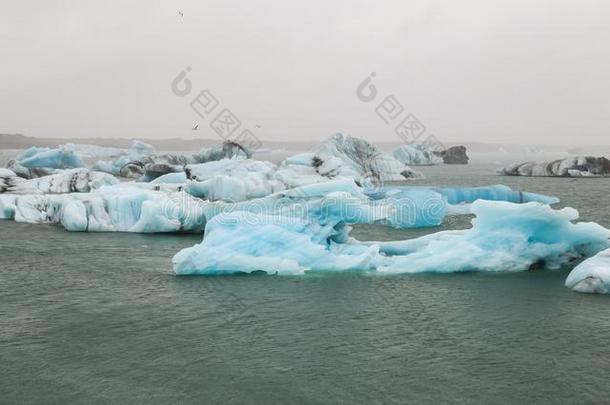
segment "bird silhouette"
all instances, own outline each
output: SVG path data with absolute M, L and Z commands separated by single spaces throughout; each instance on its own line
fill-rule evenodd
M 191 129 L 194 130 L 198 130 L 198 128 L 199 124 L 197 124 Z
M 179 9 L 178 11 L 178 14 L 182 17 L 184 17 L 183 11 L 182 13 Z

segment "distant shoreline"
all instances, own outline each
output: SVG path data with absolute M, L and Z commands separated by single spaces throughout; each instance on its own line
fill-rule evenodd
M 222 142 L 221 138 L 215 139 L 185 139 L 181 138 L 153 139 L 137 137 L 131 138 L 45 138 L 33 137 L 20 134 L 0 134 L 0 150 L 20 150 L 34 146 L 54 148 L 67 143 L 87 144 L 107 147 L 128 148 L 134 138 L 154 146 L 157 150 L 174 151 L 197 151 Z M 527 145 L 473 142 L 446 142 L 445 147 L 460 145 L 466 146 L 468 153 L 517 154 L 534 154 L 538 153 L 555 154 L 559 153 L 605 155 L 610 157 L 610 145 L 575 146 L 557 145 Z M 262 149 L 267 149 L 293 151 L 306 151 L 311 149 L 322 141 L 299 142 L 283 141 L 272 141 L 262 140 Z M 389 151 L 402 145 L 401 141 L 391 142 L 373 142 L 376 146 L 383 150 Z

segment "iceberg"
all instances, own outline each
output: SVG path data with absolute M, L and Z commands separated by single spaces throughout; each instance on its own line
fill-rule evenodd
M 361 177 L 361 174 L 338 157 L 330 156 L 322 154 L 306 153 L 302 153 L 290 157 L 284 160 L 277 169 L 277 179 L 286 185 L 287 188 L 292 188 L 310 184 L 339 179 L 357 179 Z
M 285 189 L 284 185 L 276 179 L 276 166 L 271 163 L 250 159 L 241 159 L 233 158 L 199 164 L 185 165 L 185 172 L 188 179 L 185 189 L 191 195 L 213 201 L 238 202 L 266 196 L 278 191 Z
M 192 158 L 193 163 L 204 163 L 208 162 L 234 158 L 249 159 L 252 157 L 252 152 L 247 148 L 236 142 L 228 140 L 219 145 L 215 145 L 202 151 L 198 154 L 194 154 Z
M 10 170 L 12 172 L 16 175 L 25 179 L 31 179 L 45 176 L 53 174 L 57 171 L 57 169 L 49 168 L 27 168 L 21 165 L 15 160 L 12 160 L 8 162 L 6 170 Z
M 136 178 L 140 177 L 145 174 L 144 165 L 146 164 L 139 161 L 145 158 L 156 154 L 155 148 L 150 145 L 134 139 L 131 144 L 129 149 L 120 154 L 118 158 L 112 161 L 102 160 L 96 162 L 93 167 L 94 170 L 105 172 L 117 176 Z M 112 156 L 104 156 L 108 158 Z
M 468 164 L 470 159 L 467 154 L 467 147 L 460 145 L 458 146 L 453 146 L 445 150 L 438 152 L 433 152 L 442 159 L 444 164 Z
M 39 168 L 43 168 L 66 169 L 83 167 L 84 164 L 81 158 L 75 151 L 68 148 L 62 147 L 55 149 L 32 147 L 17 156 L 15 160 L 17 164 L 28 169 Z
M 552 205 L 560 202 L 559 198 L 533 193 L 513 190 L 509 187 L 504 185 L 492 185 L 494 186 L 472 187 L 432 187 L 431 189 L 441 194 L 446 197 L 449 204 L 456 204 L 471 203 L 477 200 L 500 201 L 504 201 L 516 203 L 539 202 L 549 205 Z
M 500 175 L 515 176 L 554 177 L 603 177 L 610 176 L 610 161 L 604 157 L 577 156 L 548 162 L 536 162 L 516 163 L 509 166 L 498 171 Z
M 50 223 L 61 224 L 67 231 L 94 232 L 126 232 L 149 233 L 182 232 L 201 232 L 205 224 L 205 217 L 201 208 L 200 201 L 183 192 L 169 193 L 122 186 L 123 187 L 103 187 L 95 192 L 49 195 L 0 195 L 0 213 L 6 219 L 14 218 L 16 222 L 37 223 Z
M 412 228 L 436 226 L 441 225 L 446 213 L 447 205 L 441 195 L 429 190 L 408 190 L 383 198 L 373 200 L 363 193 L 363 189 L 351 179 L 317 183 L 277 192 L 264 197 L 231 203 L 223 201 L 206 202 L 203 207 L 207 221 L 219 214 L 238 211 L 275 216 L 291 216 L 302 219 L 312 219 L 322 221 L 334 220 L 352 224 L 379 224 L 392 226 L 396 228 Z
M 48 194 L 79 193 L 88 192 L 103 186 L 117 184 L 118 180 L 114 176 L 104 173 L 92 171 L 82 168 L 78 169 L 62 170 L 55 174 L 27 180 L 16 176 L 4 177 L 0 177 L 0 193 L 4 192 L 18 194 Z
M 391 153 L 397 160 L 404 164 L 417 166 L 422 165 L 436 165 L 443 164 L 443 158 L 435 154 L 434 151 L 423 144 L 406 144 L 396 149 Z
M 382 274 L 432 272 L 493 271 L 524 271 L 536 266 L 554 269 L 577 258 L 594 254 L 609 246 L 610 231 L 594 223 L 571 223 L 579 217 L 577 211 L 571 208 L 556 210 L 544 204 L 532 202 L 523 204 L 477 200 L 472 205 L 472 211 L 476 217 L 472 222 L 473 228 L 466 230 L 440 232 L 411 240 L 392 242 L 361 242 L 349 237 L 349 226 L 343 221 L 331 215 L 314 219 L 240 211 L 218 214 L 207 223 L 202 243 L 181 251 L 173 257 L 175 274 L 225 274 L 261 271 L 274 274 L 302 274 L 309 271 L 367 271 Z
M 183 166 L 187 164 L 188 160 L 186 157 L 178 155 L 154 155 L 135 158 L 132 154 L 121 157 L 113 162 L 103 161 L 99 161 L 94 165 L 94 169 L 122 177 L 138 179 L 142 181 L 151 181 L 160 176 L 171 173 L 183 172 Z
M 575 291 L 585 293 L 610 294 L 610 249 L 606 249 L 595 256 L 584 261 L 572 270 L 568 276 L 565 283 L 566 287 L 570 288 Z
M 315 148 L 313 152 L 317 155 L 332 156 L 340 159 L 361 176 L 360 183 L 368 179 L 374 182 L 397 181 L 414 178 L 422 177 L 421 173 L 415 171 L 399 161 L 390 154 L 379 151 L 376 147 L 364 140 L 339 133 L 332 136 Z

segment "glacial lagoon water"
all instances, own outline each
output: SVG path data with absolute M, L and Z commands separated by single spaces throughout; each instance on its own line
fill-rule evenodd
M 201 235 L 82 234 L 65 232 L 61 227 L 0 222 L 0 403 L 464 403 L 605 403 L 610 394 L 609 374 L 610 297 L 574 293 L 562 285 L 572 266 L 560 270 L 502 274 L 401 275 L 384 277 L 356 274 L 299 276 L 174 277 L 170 258 L 179 250 L 199 242 Z M 582 218 L 610 227 L 610 179 L 513 178 L 496 176 L 491 165 L 423 167 L 426 178 L 409 184 L 474 186 L 504 183 L 514 188 L 561 197 L 563 205 L 577 207 Z M 421 235 L 431 230 L 401 231 L 367 225 L 353 230 L 360 239 L 400 239 Z M 468 218 L 449 220 L 441 229 L 466 228 Z

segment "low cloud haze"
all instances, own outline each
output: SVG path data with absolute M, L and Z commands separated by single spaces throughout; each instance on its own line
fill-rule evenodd
M 610 4 L 606 1 L 523 0 L 407 1 L 357 1 L 311 0 L 304 2 L 260 0 L 176 1 L 0 1 L 0 9 L 0 133 L 19 133 L 41 137 L 78 137 L 215 138 L 208 121 L 198 117 L 188 105 L 199 90 L 208 89 L 261 139 L 289 141 L 316 141 L 338 131 L 380 142 L 399 140 L 391 128 L 375 114 L 375 107 L 386 95 L 393 95 L 440 140 L 517 143 L 592 144 L 610 143 L 610 54 Z M 193 68 L 188 77 L 194 87 L 190 96 L 180 97 L 171 92 L 171 82 L 187 65 Z M 376 73 L 373 83 L 379 94 L 375 101 L 367 104 L 356 97 L 356 87 L 372 72 Z M 200 131 L 190 130 L 198 122 Z

